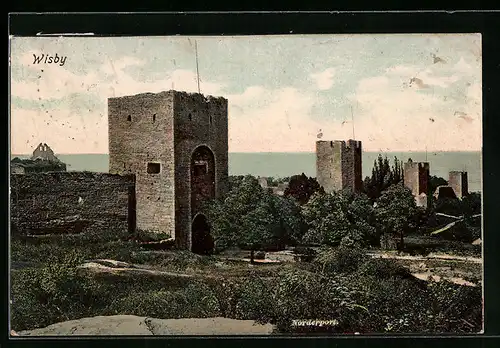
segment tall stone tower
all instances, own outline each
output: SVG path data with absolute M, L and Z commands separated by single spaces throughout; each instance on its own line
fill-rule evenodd
M 411 190 L 416 199 L 418 205 L 423 206 L 427 206 L 428 188 L 428 182 L 430 170 L 429 162 L 413 162 L 410 158 L 404 165 L 404 185 Z
M 457 197 L 461 199 L 462 198 L 467 195 L 468 195 L 468 177 L 467 172 L 461 171 L 452 171 L 450 172 L 449 173 L 449 179 L 448 183 L 453 189 Z
M 324 188 L 326 192 L 330 192 L 342 190 L 349 190 L 352 192 L 360 192 L 362 189 L 362 145 L 361 141 L 351 140 L 346 141 L 316 141 L 316 174 L 318 182 Z
M 174 238 L 179 247 L 195 251 L 206 237 L 209 227 L 207 219 L 201 212 L 201 204 L 207 199 L 220 196 L 227 189 L 228 169 L 228 106 L 227 99 L 175 91 L 167 91 L 154 94 L 147 93 L 108 99 L 109 139 L 109 172 L 119 174 L 134 173 L 136 177 L 136 225 L 138 229 L 167 234 Z

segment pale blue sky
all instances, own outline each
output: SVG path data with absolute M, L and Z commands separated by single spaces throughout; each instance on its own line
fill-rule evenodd
M 443 35 L 362 35 L 279 36 L 259 37 L 197 37 L 201 92 L 226 97 L 229 101 L 229 148 L 230 152 L 289 151 L 313 151 L 318 132 L 323 134 L 323 140 L 348 139 L 354 134 L 351 120 L 353 116 L 355 137 L 363 142 L 364 149 L 369 151 L 442 150 L 480 150 L 482 141 L 481 39 L 479 34 Z M 195 38 L 178 37 L 76 38 L 11 38 L 11 144 L 13 153 L 29 153 L 40 142 L 47 142 L 58 153 L 107 153 L 107 97 L 175 89 L 196 92 Z M 51 64 L 33 64 L 33 53 L 68 57 L 63 66 Z

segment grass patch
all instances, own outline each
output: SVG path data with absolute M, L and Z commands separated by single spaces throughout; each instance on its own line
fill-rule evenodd
M 11 278 L 12 289 L 11 324 L 15 331 L 44 327 L 57 322 L 95 316 L 125 314 L 162 318 L 212 317 L 217 316 L 238 319 L 248 319 L 275 324 L 281 332 L 301 332 L 291 325 L 293 319 L 338 320 L 338 326 L 323 329 L 330 332 L 395 333 L 403 332 L 434 333 L 446 332 L 467 333 L 480 331 L 482 302 L 480 287 L 473 288 L 442 282 L 429 286 L 426 282 L 414 280 L 404 264 L 396 260 L 370 259 L 363 250 L 343 247 L 321 250 L 312 262 L 306 262 L 260 265 L 224 261 L 217 256 L 198 256 L 186 251 L 146 252 L 134 241 L 88 236 L 58 239 L 57 243 L 44 241 L 31 244 L 25 240 L 13 240 L 11 247 L 12 260 L 38 263 L 36 267 L 12 271 Z M 163 274 L 152 275 L 139 273 L 123 274 L 104 273 L 75 267 L 85 260 L 99 258 L 113 259 L 141 265 L 150 269 L 191 274 L 191 277 Z

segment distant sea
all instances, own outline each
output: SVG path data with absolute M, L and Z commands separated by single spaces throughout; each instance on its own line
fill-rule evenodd
M 274 153 L 229 153 L 229 175 L 243 175 L 250 174 L 256 176 L 286 177 L 303 173 L 309 176 L 316 176 L 316 159 L 314 153 Z M 481 152 L 431 152 L 427 153 L 423 152 L 389 152 L 381 154 L 390 159 L 392 165 L 395 156 L 405 162 L 410 158 L 414 161 L 429 161 L 431 174 L 448 179 L 448 172 L 455 170 L 464 170 L 468 172 L 469 186 L 469 192 L 481 191 Z M 108 172 L 109 168 L 108 162 L 109 154 L 61 154 L 57 157 L 67 164 L 68 171 L 81 171 Z M 379 154 L 378 152 L 363 152 L 362 163 L 363 178 L 371 175 L 373 164 Z M 26 158 L 30 155 L 13 155 L 11 157 Z

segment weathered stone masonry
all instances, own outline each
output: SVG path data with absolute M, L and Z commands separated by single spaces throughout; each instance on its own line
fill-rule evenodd
M 448 183 L 453 189 L 457 197 L 461 199 L 462 198 L 468 195 L 468 177 L 467 172 L 459 171 L 453 171 L 449 172 L 449 179 Z
M 429 163 L 427 162 L 413 162 L 410 158 L 404 165 L 404 185 L 411 190 L 414 196 L 416 197 L 422 194 L 428 195 L 428 182 L 430 170 Z
M 192 244 L 191 227 L 194 218 L 200 211 L 201 201 L 213 196 L 218 196 L 227 189 L 228 165 L 228 127 L 227 100 L 223 98 L 206 97 L 200 94 L 191 94 L 175 91 L 168 91 L 155 94 L 147 93 L 108 100 L 110 172 L 118 174 L 129 173 L 136 173 L 137 228 L 164 233 L 174 237 L 179 246 L 190 249 Z
M 134 175 L 122 176 L 100 173 L 77 172 L 49 172 L 51 173 L 11 174 L 11 231 L 26 234 L 65 233 L 79 233 L 87 230 L 97 233 L 109 231 L 130 231 L 134 229 L 133 225 Z
M 351 140 L 346 141 L 316 141 L 316 155 L 317 179 L 319 184 L 324 188 L 326 192 L 330 192 L 342 190 L 350 190 L 353 192 L 360 192 L 362 189 L 362 145 L 361 141 Z

